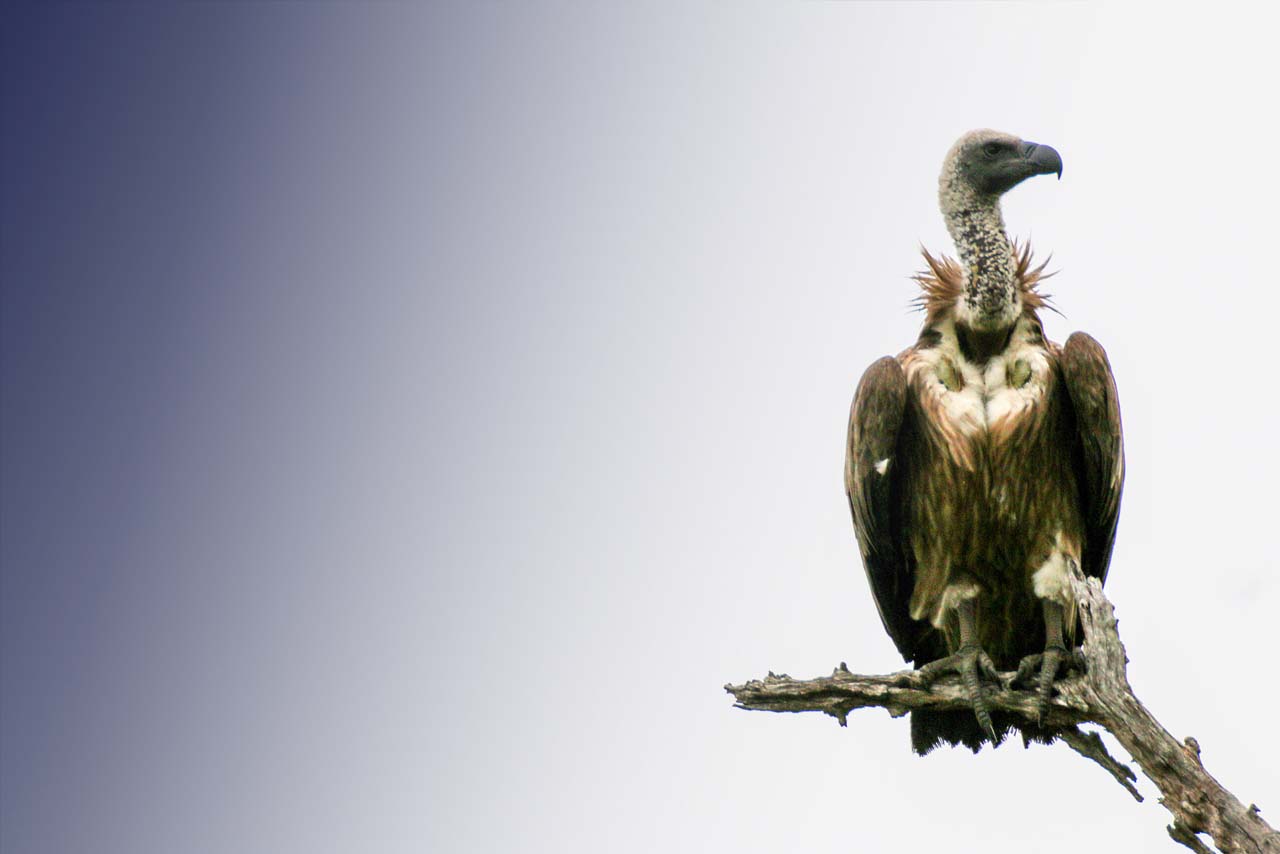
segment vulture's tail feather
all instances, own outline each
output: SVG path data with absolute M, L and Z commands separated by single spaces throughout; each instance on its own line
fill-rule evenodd
M 990 738 L 986 735 L 972 711 L 943 711 L 917 710 L 910 713 L 912 749 L 918 754 L 923 756 L 940 746 L 964 746 L 976 753 L 984 746 L 992 743 Z M 1018 716 L 996 711 L 990 714 L 997 737 L 996 745 L 1000 745 L 1011 732 L 1020 732 L 1025 745 L 1033 742 L 1049 744 L 1058 736 L 1054 729 L 1039 727 L 1027 722 Z

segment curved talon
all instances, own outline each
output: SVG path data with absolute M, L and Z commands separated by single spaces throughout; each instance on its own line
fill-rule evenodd
M 1001 683 L 1001 677 L 989 655 L 980 647 L 975 644 L 962 645 L 953 655 L 926 664 L 917 671 L 922 682 L 928 685 L 947 673 L 955 673 L 961 677 L 978 722 L 994 745 L 999 742 L 991 716 L 984 678 Z
M 996 736 L 988 705 L 986 692 L 982 680 L 979 675 L 981 651 L 975 649 L 962 660 L 963 676 L 964 681 L 971 698 L 975 714 L 980 725 L 995 744 Z

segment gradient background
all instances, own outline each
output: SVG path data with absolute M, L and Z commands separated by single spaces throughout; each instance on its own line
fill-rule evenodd
M 1029 182 L 1006 200 L 1008 226 L 1055 256 L 1053 338 L 1084 327 L 1107 346 L 1121 390 L 1129 452 L 1128 484 L 1111 581 L 1139 695 L 1177 735 L 1200 738 L 1207 767 L 1241 797 L 1280 819 L 1280 753 L 1273 727 L 1277 609 L 1276 203 L 1275 21 L 1225 7 L 1188 12 L 1090 6 L 235 4 L 40 6 L 5 11 L 2 62 L 3 634 L 0 846 L 6 854 L 226 852 L 1072 851 L 1102 833 L 1116 851 L 1172 850 L 1152 787 L 1138 806 L 1098 769 L 1061 747 L 910 756 L 905 723 L 870 710 L 840 729 L 828 718 L 735 712 L 720 685 L 776 671 L 819 676 L 843 659 L 864 672 L 898 668 L 860 570 L 841 481 L 847 405 L 864 366 L 913 342 L 920 318 L 907 311 L 919 244 L 951 251 L 934 200 L 936 173 L 951 140 L 970 127 L 995 126 L 1059 148 L 1065 178 Z

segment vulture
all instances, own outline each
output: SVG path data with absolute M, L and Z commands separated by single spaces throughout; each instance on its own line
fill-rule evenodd
M 1013 728 L 1030 740 L 1053 740 L 1053 731 L 990 712 L 988 696 L 1000 686 L 1000 672 L 1018 671 L 1014 681 L 1036 690 L 1042 720 L 1059 673 L 1084 664 L 1074 641 L 1079 626 L 1068 575 L 1072 567 L 1104 581 L 1114 542 L 1124 476 L 1123 439 L 1116 386 L 1106 354 L 1094 338 L 1077 331 L 1062 346 L 1046 338 L 1038 312 L 1047 302 L 1038 289 L 1045 265 L 1032 267 L 1030 245 L 1010 242 L 1001 214 L 1000 197 L 1029 177 L 1062 172 L 1062 158 L 1052 147 L 991 130 L 974 130 L 961 137 L 947 153 L 939 180 L 939 204 L 959 261 L 922 250 L 927 269 L 913 277 L 922 289 L 923 328 L 913 347 L 871 363 L 857 386 L 849 421 L 845 482 L 863 564 L 883 626 L 901 654 L 927 684 L 947 672 L 961 675 L 973 712 L 912 712 L 911 745 L 921 755 L 944 743 L 979 750 L 986 742 L 997 746 Z

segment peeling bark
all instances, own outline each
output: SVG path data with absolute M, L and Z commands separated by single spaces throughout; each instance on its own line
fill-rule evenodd
M 1172 839 L 1196 852 L 1213 851 L 1198 834 L 1206 834 L 1223 854 L 1280 854 L 1280 834 L 1263 820 L 1256 805 L 1246 806 L 1207 772 L 1200 760 L 1198 743 L 1191 737 L 1179 743 L 1136 698 L 1127 680 L 1127 656 L 1117 631 L 1114 609 L 1096 579 L 1086 579 L 1077 571 L 1072 579 L 1084 633 L 1085 675 L 1060 681 L 1043 724 L 1063 728 L 1061 740 L 1078 753 L 1103 767 L 1139 801 L 1133 770 L 1109 755 L 1097 733 L 1080 730 L 1079 724 L 1094 723 L 1112 734 L 1161 793 L 1160 803 L 1174 816 L 1168 832 Z M 804 681 L 771 673 L 764 679 L 724 687 L 736 698 L 738 708 L 782 712 L 821 711 L 846 724 L 849 713 L 859 708 L 881 707 L 896 717 L 916 709 L 963 710 L 972 708 L 958 676 L 947 676 L 926 687 L 914 670 L 885 675 L 853 675 L 843 663 L 829 676 Z M 1036 698 L 1033 692 L 1008 689 L 990 692 L 990 709 L 1015 713 L 1034 723 L 1037 717 Z

